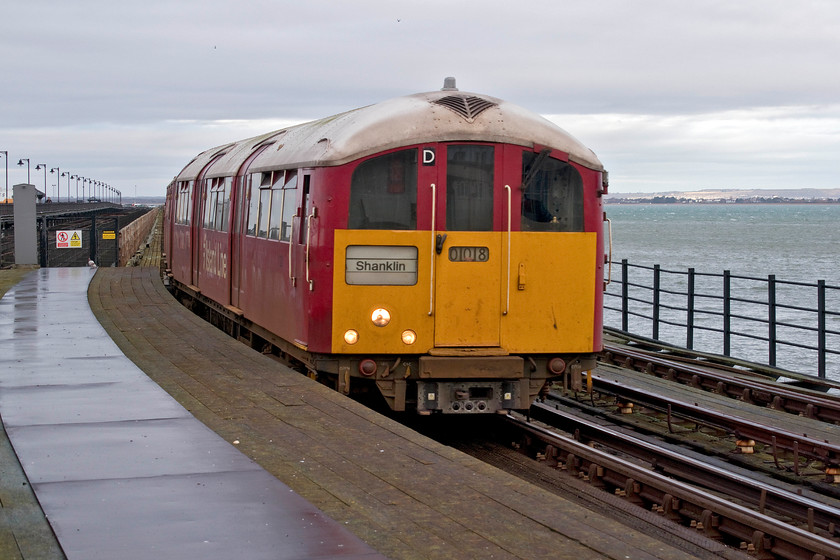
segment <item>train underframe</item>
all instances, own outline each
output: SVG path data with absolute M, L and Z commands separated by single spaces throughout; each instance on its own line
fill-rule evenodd
M 308 376 L 330 386 L 343 394 L 367 397 L 368 403 L 372 392 L 379 395 L 390 410 L 397 411 L 415 410 L 419 414 L 471 414 L 504 413 L 510 410 L 525 410 L 555 383 L 574 389 L 580 387 L 583 372 L 595 369 L 597 354 L 501 355 L 489 349 L 436 349 L 432 355 L 334 355 L 309 352 L 251 322 L 235 309 L 220 305 L 190 287 L 169 279 L 168 286 L 175 297 L 186 307 L 232 337 Z

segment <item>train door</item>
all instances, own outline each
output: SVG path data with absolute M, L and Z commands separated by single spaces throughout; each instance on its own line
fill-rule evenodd
M 244 238 L 245 220 L 244 210 L 248 203 L 248 194 L 250 190 L 250 175 L 242 175 L 235 178 L 235 187 L 233 192 L 234 202 L 234 211 L 230 250 L 231 257 L 229 266 L 230 276 L 230 300 L 232 307 L 240 308 L 240 292 L 242 248 Z
M 200 274 L 199 270 L 200 266 L 200 250 L 202 239 L 203 215 L 203 204 L 205 188 L 204 171 L 195 182 L 195 187 L 193 193 L 193 219 L 190 226 L 191 248 L 191 278 L 190 283 L 196 287 L 200 286 Z
M 314 206 L 310 192 L 311 184 L 311 175 L 309 171 L 302 171 L 298 180 L 298 206 L 293 219 L 292 236 L 289 246 L 289 267 L 290 279 L 294 296 L 291 300 L 294 307 L 291 311 L 292 317 L 307 317 L 307 320 L 297 321 L 295 327 L 294 342 L 304 348 L 308 348 L 309 340 L 311 311 L 309 307 L 311 300 L 310 294 L 318 288 L 315 284 L 310 274 L 311 246 L 313 233 L 316 229 L 317 211 Z
M 497 177 L 501 177 L 501 154 L 497 154 L 494 146 L 473 144 L 446 145 L 445 161 L 438 164 L 438 181 L 435 226 L 435 347 L 500 347 L 500 330 L 502 275 L 502 237 L 499 226 L 501 222 L 496 206 L 501 208 L 506 198 L 497 185 Z

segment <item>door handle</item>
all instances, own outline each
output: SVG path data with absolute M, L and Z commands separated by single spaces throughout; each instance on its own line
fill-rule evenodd
M 436 234 L 436 244 L 435 249 L 437 254 L 440 255 L 442 252 L 445 241 L 447 237 L 447 234 Z

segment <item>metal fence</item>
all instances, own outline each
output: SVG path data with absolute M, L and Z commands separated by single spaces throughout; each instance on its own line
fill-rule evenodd
M 658 266 L 632 265 L 622 259 L 620 266 L 620 278 L 612 280 L 605 293 L 604 321 L 606 326 L 694 350 L 720 354 L 822 377 L 840 378 L 840 286 L 829 286 L 822 280 L 810 283 L 779 280 L 773 275 L 763 278 L 733 275 L 728 271 L 718 274 L 700 273 L 691 268 L 686 271 L 665 270 Z
M 120 230 L 149 210 L 143 208 L 134 210 L 122 209 L 103 204 L 101 207 L 89 208 L 77 211 L 70 209 L 54 214 L 39 213 L 37 217 L 38 263 L 43 267 L 87 266 L 91 260 L 98 266 L 119 266 L 119 244 Z M 14 265 L 14 223 L 11 216 L 1 216 L 0 221 L 0 266 Z M 66 232 L 68 236 L 67 244 L 63 242 L 62 232 Z

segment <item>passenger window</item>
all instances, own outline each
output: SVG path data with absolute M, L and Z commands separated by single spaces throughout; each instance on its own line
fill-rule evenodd
M 193 185 L 193 181 L 183 181 L 179 183 L 177 199 L 177 210 L 176 223 L 184 225 L 190 225 L 191 209 L 192 209 L 191 196 Z
M 268 238 L 271 239 L 279 240 L 280 236 L 280 227 L 282 212 L 282 199 L 284 174 L 282 171 L 274 172 L 271 190 L 271 205 L 269 225 Z
M 255 173 L 250 175 L 250 186 L 249 199 L 247 235 L 255 236 L 257 231 L 257 225 L 259 214 L 259 189 L 262 176 L 267 174 Z
M 280 241 L 290 241 L 292 233 L 292 221 L 295 213 L 295 209 L 297 182 L 297 175 L 295 171 L 289 171 L 286 175 L 286 179 L 283 190 L 282 223 L 280 227 Z
M 259 216 L 257 237 L 267 238 L 268 232 L 270 212 L 271 192 L 270 185 L 259 188 Z
M 493 227 L 494 152 L 493 146 L 469 145 L 449 145 L 447 149 L 446 228 L 451 231 L 491 231 Z
M 219 178 L 218 193 L 216 203 L 215 229 L 219 231 L 226 232 L 228 227 L 230 207 L 230 199 L 232 188 L 232 177 Z
M 582 194 L 583 189 L 581 176 L 571 164 L 530 152 L 523 152 L 521 231 L 568 232 L 580 232 L 584 230 Z
M 417 172 L 417 149 L 408 149 L 377 157 L 364 162 L 357 167 L 353 174 L 351 185 L 348 229 L 406 230 L 416 230 Z
M 215 213 L 214 209 L 215 205 L 215 192 L 212 187 L 213 185 L 213 180 L 209 179 L 203 180 L 203 186 L 204 212 L 203 227 L 206 229 L 213 229 Z

